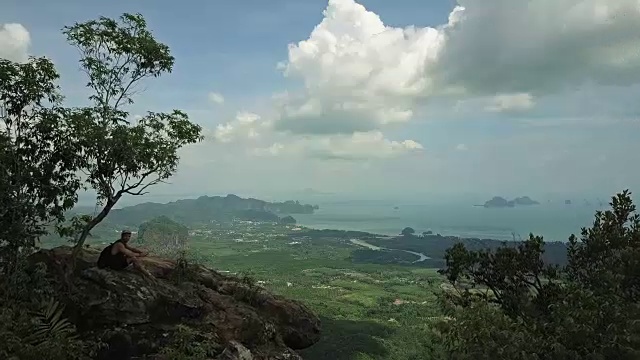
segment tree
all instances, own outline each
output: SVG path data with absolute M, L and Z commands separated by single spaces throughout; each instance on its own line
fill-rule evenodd
M 10 272 L 16 264 L 21 251 L 27 252 L 34 248 L 40 236 L 46 233 L 47 226 L 64 220 L 64 213 L 76 203 L 80 181 L 75 174 L 79 161 L 76 147 L 68 141 L 69 133 L 63 122 L 69 111 L 61 106 L 61 97 L 56 82 L 59 76 L 52 62 L 45 58 L 31 58 L 25 63 L 16 63 L 0 58 L 0 104 L 3 108 L 0 126 L 0 227 L 0 270 Z
M 564 268 L 551 267 L 542 261 L 543 239 L 532 235 L 517 247 L 504 247 L 494 251 L 468 251 L 463 245 L 457 244 L 446 252 L 446 267 L 442 272 L 453 287 L 443 298 L 444 309 L 451 320 L 440 324 L 439 329 L 451 359 L 634 359 L 640 358 L 640 306 L 638 302 L 640 267 L 640 222 L 628 190 L 612 198 L 611 210 L 597 212 L 592 228 L 583 229 L 581 240 L 572 235 L 569 242 L 568 265 Z
M 401 235 L 406 236 L 411 236 L 415 234 L 415 230 L 413 228 L 409 227 L 405 227 L 401 232 Z
M 100 212 L 88 219 L 75 236 L 76 244 L 74 255 L 78 254 L 91 230 L 104 219 L 119 200 L 126 195 L 142 195 L 150 187 L 166 180 L 175 173 L 179 160 L 178 151 L 181 147 L 201 140 L 201 127 L 190 122 L 186 114 L 178 110 L 168 113 L 149 112 L 139 120 L 130 120 L 130 113 L 124 108 L 134 103 L 135 88 L 145 79 L 158 77 L 164 73 L 171 72 L 174 61 L 167 46 L 157 41 L 147 28 L 146 22 L 140 14 L 129 14 L 125 13 L 117 21 L 104 17 L 64 28 L 63 32 L 71 44 L 79 49 L 81 56 L 80 65 L 89 78 L 87 86 L 92 90 L 90 99 L 92 106 L 76 109 L 68 119 L 69 128 L 73 130 L 72 139 L 82 150 L 82 169 L 89 187 L 96 191 L 98 204 L 101 208 Z
M 592 228 L 582 230 L 582 240 L 572 235 L 569 241 L 569 255 L 568 278 L 601 296 L 603 291 L 608 295 L 614 292 L 626 301 L 640 302 L 640 214 L 636 214 L 636 208 L 631 199 L 630 191 L 624 191 L 613 198 L 611 203 L 612 211 L 597 211 L 594 223 Z

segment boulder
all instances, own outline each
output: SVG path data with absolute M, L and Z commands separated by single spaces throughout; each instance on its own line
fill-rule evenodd
M 66 304 L 66 314 L 85 337 L 106 342 L 106 349 L 102 351 L 101 358 L 128 358 L 161 356 L 162 350 L 168 343 L 188 329 L 190 336 L 211 345 L 217 355 L 211 359 L 301 359 L 293 350 L 303 349 L 316 343 L 320 337 L 320 320 L 301 303 L 272 294 L 260 287 L 246 283 L 237 278 L 197 265 L 178 266 L 174 261 L 151 256 L 143 259 L 143 264 L 155 275 L 154 279 L 147 278 L 133 269 L 115 271 L 95 268 L 99 250 L 88 248 L 77 258 L 73 274 L 69 275 L 72 249 L 68 246 L 40 251 L 31 256 L 31 261 L 44 263 L 51 278 L 61 284 L 60 288 L 71 295 L 62 295 L 57 298 Z

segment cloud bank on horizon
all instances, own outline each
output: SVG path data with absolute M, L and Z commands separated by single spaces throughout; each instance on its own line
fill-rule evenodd
M 479 164 L 490 174 L 480 185 L 492 184 L 502 169 L 509 166 L 514 174 L 500 176 L 502 180 L 523 183 L 527 177 L 520 172 L 556 171 L 559 175 L 551 180 L 570 189 L 569 179 L 562 185 L 558 179 L 567 177 L 564 166 L 585 170 L 589 166 L 602 166 L 616 154 L 626 152 L 625 148 L 614 148 L 609 156 L 599 155 L 599 148 L 583 149 L 584 158 L 560 157 L 567 148 L 540 149 L 538 157 L 531 161 L 525 160 L 528 145 L 534 147 L 555 140 L 562 144 L 564 135 L 549 133 L 536 137 L 500 139 L 490 144 L 469 144 L 462 140 L 453 140 L 451 155 L 443 156 L 412 129 L 412 124 L 437 120 L 431 109 L 444 108 L 449 112 L 463 111 L 470 116 L 526 117 L 531 112 L 544 125 L 544 118 L 563 117 L 545 110 L 589 89 L 631 88 L 640 84 L 640 3 L 636 0 L 459 0 L 446 21 L 437 26 L 425 27 L 414 26 L 398 27 L 387 25 L 380 16 L 353 0 L 329 0 L 322 19 L 303 40 L 287 45 L 286 60 L 277 64 L 277 68 L 287 80 L 298 85 L 272 95 L 269 108 L 260 112 L 238 109 L 236 116 L 206 131 L 207 142 L 185 150 L 184 167 L 194 170 L 214 163 L 230 165 L 240 158 L 255 159 L 250 168 L 230 170 L 234 175 L 260 170 L 264 163 L 271 175 L 283 170 L 282 158 L 298 165 L 298 171 L 310 174 L 297 180 L 307 183 L 319 174 L 316 162 L 329 163 L 321 170 L 326 175 L 318 183 L 329 188 L 342 187 L 339 179 L 328 185 L 329 178 L 352 172 L 355 159 L 369 169 L 372 162 L 406 158 L 405 166 L 420 160 L 422 170 L 413 170 L 412 176 L 426 176 L 435 172 L 442 176 L 440 183 L 461 186 L 471 173 L 448 168 Z M 30 43 L 29 32 L 20 24 L 7 24 L 0 28 L 0 56 L 20 61 L 25 59 Z M 211 92 L 205 95 L 217 107 L 230 106 L 220 92 Z M 490 159 L 504 151 L 525 165 Z M 640 174 L 635 172 L 612 185 L 622 185 Z M 385 163 L 378 174 L 396 169 L 393 164 Z M 223 153 L 216 159 L 202 155 L 209 152 Z M 590 140 L 582 137 L 576 148 Z M 607 184 L 604 177 L 595 182 Z M 280 163 L 267 161 L 276 157 Z M 370 173 L 359 179 L 370 179 Z M 611 171 L 618 169 L 610 163 Z M 459 160 L 463 153 L 467 160 Z

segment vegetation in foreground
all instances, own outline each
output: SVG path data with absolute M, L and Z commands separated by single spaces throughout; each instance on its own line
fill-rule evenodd
M 353 263 L 351 253 L 355 246 L 341 237 L 332 240 L 282 233 L 283 225 L 241 231 L 221 225 L 191 234 L 192 249 L 201 255 L 198 260 L 227 271 L 247 273 L 270 290 L 304 301 L 324 318 L 324 340 L 303 352 L 308 358 L 365 359 L 636 359 L 640 357 L 640 219 L 627 191 L 614 197 L 609 211 L 597 213 L 592 228 L 583 230 L 581 238 L 570 238 L 566 267 L 554 266 L 543 260 L 543 239 L 534 236 L 519 245 L 488 250 L 470 249 L 459 243 L 446 250 L 443 274 L 451 286 L 440 291 L 443 279 L 432 270 L 413 266 Z M 0 291 L 0 357 L 12 359 L 85 359 L 94 357 L 101 344 L 77 338 L 72 321 L 65 319 L 57 298 L 65 295 L 46 280 L 42 266 L 25 261 L 51 224 L 59 225 L 59 234 L 72 238 L 78 255 L 92 230 L 106 217 L 123 195 L 138 195 L 176 172 L 178 148 L 200 140 L 200 129 L 179 110 L 166 114 L 150 112 L 133 125 L 123 106 L 133 101 L 130 89 L 139 81 L 171 71 L 174 60 L 166 46 L 155 41 L 141 15 L 124 14 L 119 21 L 103 18 L 67 27 L 64 32 L 70 42 L 81 51 L 81 65 L 89 76 L 90 105 L 83 108 L 65 108 L 55 82 L 59 78 L 51 61 L 38 57 L 22 65 L 0 59 L 0 99 L 8 108 L 0 134 L 0 202 Z M 65 213 L 77 202 L 77 192 L 85 186 L 97 191 L 100 209 L 94 216 L 78 216 L 65 223 Z M 177 344 L 170 354 L 177 358 L 202 358 L 191 350 L 185 354 Z M 412 233 L 394 241 L 405 246 Z M 72 266 L 64 276 L 75 276 Z
M 138 120 L 134 119 L 125 108 L 133 103 L 136 86 L 146 79 L 157 77 L 172 70 L 174 60 L 167 46 L 157 41 L 147 28 L 144 18 L 138 14 L 124 14 L 117 20 L 103 17 L 63 28 L 63 32 L 70 44 L 79 50 L 81 68 L 88 78 L 87 86 L 89 94 L 85 107 L 66 107 L 57 82 L 59 76 L 52 62 L 46 58 L 31 58 L 23 64 L 0 58 L 0 104 L 3 108 L 0 131 L 0 251 L 2 338 L 0 353 L 5 358 L 31 359 L 40 358 L 54 359 L 85 358 L 91 355 L 93 347 L 72 336 L 71 327 L 61 319 L 62 310 L 50 300 L 54 293 L 53 289 L 25 258 L 37 247 L 37 241 L 54 227 L 59 235 L 71 239 L 75 244 L 74 256 L 78 256 L 91 232 L 108 214 L 123 196 L 141 195 L 151 187 L 170 177 L 176 170 L 179 159 L 177 154 L 180 147 L 201 140 L 200 127 L 190 122 L 186 114 L 178 109 L 168 113 L 148 112 Z M 97 194 L 97 213 L 66 219 L 65 214 L 77 203 L 78 191 L 92 188 Z M 74 274 L 74 262 L 64 273 L 67 279 Z M 24 309 L 31 309 L 34 314 L 24 313 Z
M 449 359 L 456 359 L 639 359 L 640 353 L 640 218 L 627 190 L 613 198 L 610 210 L 597 212 L 592 228 L 583 229 L 581 239 L 573 236 L 569 239 L 568 265 L 563 268 L 547 265 L 542 261 L 543 239 L 532 235 L 530 239 L 516 248 L 503 248 L 496 251 L 469 251 L 459 244 L 446 251 L 447 266 L 442 272 L 457 291 L 446 298 L 444 311 L 453 320 L 441 324 L 440 328 Z M 486 291 L 471 291 L 481 287 Z

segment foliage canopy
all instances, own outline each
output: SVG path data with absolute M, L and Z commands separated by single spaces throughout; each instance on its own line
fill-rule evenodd
M 174 62 L 168 46 L 157 41 L 149 30 L 142 15 L 125 13 L 117 20 L 104 17 L 66 27 L 62 30 L 69 43 L 77 48 L 81 55 L 80 64 L 88 79 L 87 87 L 93 91 L 89 98 L 91 106 L 75 109 L 67 119 L 67 125 L 72 132 L 72 140 L 82 148 L 82 162 L 80 166 L 89 187 L 96 191 L 101 211 L 87 219 L 86 223 L 76 233 L 76 253 L 80 250 L 91 230 L 106 217 L 115 204 L 125 195 L 142 195 L 150 187 L 167 179 L 175 173 L 179 161 L 178 150 L 185 145 L 201 141 L 201 127 L 189 121 L 186 113 L 176 110 L 166 113 L 149 111 L 143 116 L 133 119 L 126 107 L 134 103 L 134 97 L 143 80 L 171 72 Z
M 60 125 L 70 112 L 61 105 L 62 97 L 59 92 L 57 82 L 59 76 L 50 60 L 43 58 L 31 58 L 25 63 L 17 63 L 0 59 L 0 149 L 0 221 L 0 270 L 10 272 L 14 269 L 20 252 L 28 252 L 35 246 L 39 237 L 46 233 L 47 225 L 64 220 L 64 213 L 75 204 L 81 184 L 75 172 L 80 162 L 79 150 L 76 144 L 68 141 L 70 134 L 69 129 Z

